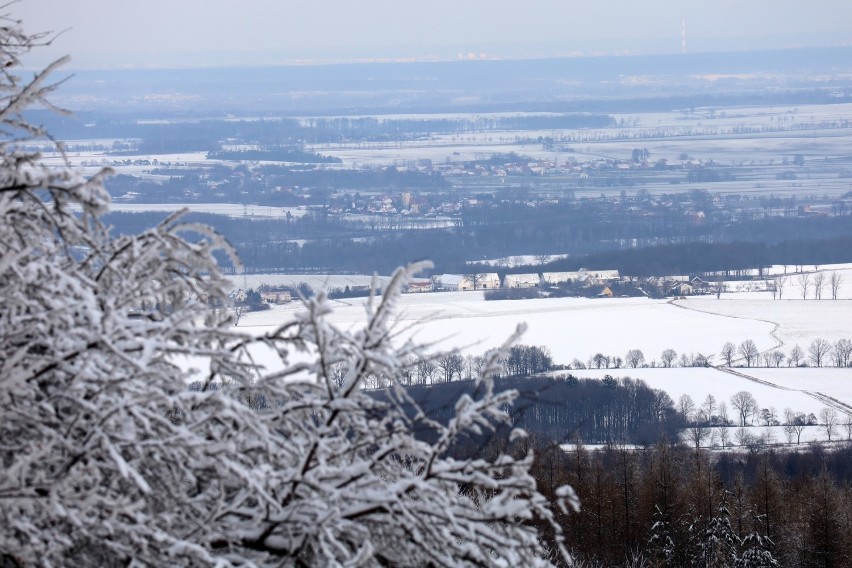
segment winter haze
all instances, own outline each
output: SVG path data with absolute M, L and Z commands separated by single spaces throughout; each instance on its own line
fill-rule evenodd
M 24 0 L 4 5 L 0 37 L 0 496 L 0 566 L 361 566 L 852 567 L 852 75 L 852 3 L 846 1 L 436 1 Z

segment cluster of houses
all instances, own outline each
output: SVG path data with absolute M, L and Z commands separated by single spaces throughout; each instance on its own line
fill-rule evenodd
M 698 277 L 680 276 L 668 276 L 644 278 L 624 277 L 616 270 L 594 270 L 583 269 L 573 272 L 554 272 L 505 274 L 502 278 L 495 272 L 488 272 L 465 274 L 441 274 L 428 279 L 417 279 L 409 283 L 406 292 L 411 293 L 442 291 L 462 291 L 558 287 L 562 285 L 573 285 L 585 288 L 590 287 L 603 288 L 597 296 L 612 297 L 613 293 L 610 287 L 617 282 L 627 283 L 643 290 L 656 289 L 655 296 L 685 296 L 711 294 L 717 292 L 718 284 L 705 281 Z
M 495 272 L 488 272 L 464 274 L 443 274 L 434 276 L 430 279 L 419 279 L 408 284 L 408 293 L 439 291 L 466 291 L 517 288 L 534 288 L 548 286 L 556 286 L 562 284 L 576 284 L 584 286 L 605 286 L 610 283 L 620 280 L 619 270 L 582 270 L 573 272 L 555 272 L 507 274 L 502 278 Z

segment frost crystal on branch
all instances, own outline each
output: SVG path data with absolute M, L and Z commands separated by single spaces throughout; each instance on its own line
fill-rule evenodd
M 206 228 L 182 223 L 180 213 L 138 236 L 113 237 L 99 219 L 109 206 L 101 174 L 85 180 L 70 168 L 44 169 L 37 154 L 24 152 L 22 143 L 45 135 L 22 118 L 22 110 L 45 101 L 53 86 L 47 82 L 52 67 L 26 82 L 13 75 L 19 56 L 40 42 L 9 19 L 0 29 L 0 120 L 3 136 L 0 147 L 0 377 L 0 565 L 94 565 L 441 565 L 534 566 L 567 556 L 552 512 L 529 472 L 533 456 L 459 459 L 448 452 L 462 436 L 494 427 L 515 392 L 494 392 L 490 377 L 498 354 L 484 364 L 478 396 L 459 399 L 456 417 L 444 427 L 417 410 L 397 380 L 425 355 L 414 342 L 399 343 L 393 333 L 393 312 L 403 285 L 424 263 L 399 269 L 381 297 L 371 299 L 364 326 L 346 333 L 327 321 L 330 305 L 324 294 L 306 301 L 302 314 L 259 338 L 236 333 L 227 310 L 227 286 L 214 257 L 215 250 L 231 251 L 226 241 Z M 382 398 L 364 389 L 371 377 L 381 377 L 389 387 Z M 546 549 L 535 526 L 544 523 L 555 536 L 555 549 Z M 254 361 L 259 349 L 275 355 L 278 363 L 265 368 Z M 566 487 L 556 494 L 575 507 L 576 495 Z M 431 429 L 435 443 L 413 435 L 422 428 Z

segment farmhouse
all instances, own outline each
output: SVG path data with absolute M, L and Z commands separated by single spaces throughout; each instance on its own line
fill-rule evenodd
M 431 292 L 433 289 L 433 282 L 427 279 L 425 280 L 413 280 L 409 282 L 406 288 L 406 293 L 418 293 Z
M 585 285 L 601 285 L 620 280 L 620 275 L 618 270 L 594 270 L 580 269 L 579 271 L 573 272 L 550 272 L 542 274 L 542 282 L 553 285 L 563 283 L 582 283 Z
M 291 301 L 292 299 L 291 293 L 288 291 L 273 291 L 271 292 L 261 292 L 260 294 L 262 301 L 268 304 L 279 305 L 287 303 Z
M 459 290 L 463 278 L 461 275 L 451 274 L 442 274 L 434 278 L 434 288 L 439 290 L 452 291 Z
M 507 274 L 504 279 L 503 284 L 503 288 L 530 288 L 539 287 L 541 278 L 538 273 L 529 273 L 527 274 Z
M 472 274 L 464 275 L 458 289 L 463 290 L 470 290 L 491 289 L 500 288 L 500 279 L 497 273 L 478 273 Z
M 694 293 L 694 289 L 692 285 L 688 283 L 678 283 L 669 290 L 670 295 L 682 296 L 693 295 Z

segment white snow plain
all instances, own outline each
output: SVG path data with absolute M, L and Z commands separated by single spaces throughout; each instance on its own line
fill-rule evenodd
M 773 300 L 769 292 L 724 293 L 721 299 L 704 296 L 672 301 L 637 298 L 586 299 L 573 298 L 485 301 L 481 292 L 450 292 L 403 295 L 400 299 L 397 329 L 401 340 L 411 337 L 437 351 L 459 348 L 462 353 L 477 355 L 503 343 L 522 322 L 529 327 L 519 342 L 548 347 L 556 364 L 570 364 L 575 358 L 585 363 L 596 353 L 623 358 L 629 349 L 641 349 L 647 362 L 658 361 L 662 350 L 672 348 L 679 354 L 712 355 L 714 365 L 722 362 L 719 352 L 726 341 L 737 345 L 751 338 L 761 352 L 778 349 L 787 355 L 795 344 L 806 350 L 812 340 L 820 337 L 832 342 L 842 338 L 852 339 L 852 299 L 852 272 L 847 265 L 829 268 L 843 271 L 844 281 L 839 300 L 801 300 L 792 287 L 785 290 L 784 300 Z M 852 370 L 832 368 L 736 368 L 737 375 L 713 368 L 648 368 L 570 371 L 579 376 L 629 376 L 645 380 L 651 387 L 665 390 L 675 400 L 687 393 L 698 403 L 709 394 L 723 401 L 739 390 L 751 391 L 762 408 L 773 406 L 780 414 L 787 406 L 796 411 L 817 414 L 822 407 L 831 406 L 843 413 L 852 411 Z M 318 276 L 266 275 L 237 277 L 241 284 L 309 282 L 315 289 L 369 284 L 370 276 Z M 251 333 L 261 333 L 288 320 L 301 305 L 298 301 L 265 311 L 245 314 L 238 325 Z M 365 320 L 364 298 L 337 301 L 330 320 L 347 329 Z

